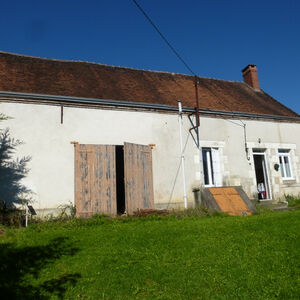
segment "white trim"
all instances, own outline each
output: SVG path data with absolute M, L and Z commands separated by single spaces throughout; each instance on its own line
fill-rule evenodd
M 203 158 L 202 160 L 203 174 L 203 186 L 208 187 L 222 186 L 221 162 L 220 157 L 220 149 L 215 147 L 201 147 L 202 158 L 205 153 L 206 157 L 207 176 L 208 184 L 205 184 L 204 162 Z
M 204 141 L 200 140 L 201 149 L 202 148 L 224 148 L 225 144 L 225 142 L 221 141 Z
M 208 151 L 206 153 L 207 166 L 208 172 L 208 177 L 209 185 L 212 186 L 214 185 L 213 178 L 213 172 L 214 172 L 212 168 L 211 159 L 211 153 L 212 152 Z
M 220 160 L 219 149 L 215 148 L 211 148 L 211 154 L 213 169 L 212 167 L 213 171 L 214 184 L 217 188 L 218 187 L 222 186 L 222 176 L 221 171 Z
M 283 148 L 279 149 L 278 150 L 279 164 L 282 169 L 283 173 L 283 177 L 282 175 L 282 171 L 281 174 L 282 180 L 295 180 L 295 179 L 293 175 L 292 165 L 291 160 L 291 156 L 290 149 L 281 149 Z M 285 156 L 287 158 L 288 162 L 288 164 L 290 172 L 290 176 L 288 177 L 286 173 L 288 173 L 287 172 L 284 160 Z M 281 150 L 288 150 L 288 152 L 279 152 Z M 280 162 L 280 157 L 282 161 L 282 165 Z
M 278 143 L 265 143 L 251 142 L 247 142 L 247 147 L 250 148 L 268 149 L 285 149 L 289 150 L 292 149 L 296 149 L 296 144 Z
M 272 191 L 269 173 L 267 161 L 266 150 L 268 149 L 262 148 L 260 149 L 264 151 L 262 152 L 256 152 L 251 149 L 252 151 L 253 163 L 255 178 L 255 182 L 256 188 L 257 190 L 257 181 L 256 177 L 255 166 L 254 155 L 262 155 L 264 156 L 264 160 L 262 162 L 263 171 L 265 179 L 266 186 L 265 186 L 267 197 L 266 199 L 260 199 L 263 200 L 272 200 Z M 259 147 L 255 147 L 258 149 L 259 149 Z

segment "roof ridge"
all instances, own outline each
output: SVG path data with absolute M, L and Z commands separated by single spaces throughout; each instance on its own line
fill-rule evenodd
M 163 71 L 155 70 L 139 69 L 131 67 L 112 65 L 105 64 L 97 62 L 85 61 L 81 60 L 61 59 L 43 57 L 35 56 L 24 54 L 14 53 L 0 50 L 0 53 L 7 54 L 12 56 L 16 56 L 28 58 L 37 59 L 48 61 L 60 62 L 67 63 L 78 63 L 95 65 L 107 67 L 112 68 L 116 68 L 120 69 L 138 71 L 156 73 L 164 74 L 168 74 L 174 76 L 184 76 L 193 78 L 194 76 L 195 75 L 191 75 L 182 73 Z M 214 80 L 226 82 L 237 83 L 242 83 L 244 82 L 238 81 L 221 79 L 217 78 L 200 76 L 197 75 L 198 78 L 203 79 Z

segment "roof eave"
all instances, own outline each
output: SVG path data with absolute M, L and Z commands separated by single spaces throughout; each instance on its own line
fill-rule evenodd
M 18 92 L 0 91 L 0 99 L 5 98 L 1 100 L 16 98 L 14 99 L 33 100 L 40 100 L 61 103 L 61 102 L 73 104 L 105 105 L 106 106 L 125 108 L 142 109 L 148 109 L 157 110 L 170 111 L 177 112 L 179 107 L 170 105 L 128 101 L 93 98 L 78 97 L 68 96 L 52 95 L 42 94 L 28 93 Z M 225 111 L 205 109 L 199 109 L 199 113 L 207 115 L 216 115 L 230 117 L 253 118 L 265 119 L 272 120 L 293 121 L 300 122 L 300 117 L 293 117 L 274 115 L 270 115 L 253 113 L 241 112 Z M 183 107 L 183 112 L 187 113 L 191 113 L 195 111 L 195 108 Z

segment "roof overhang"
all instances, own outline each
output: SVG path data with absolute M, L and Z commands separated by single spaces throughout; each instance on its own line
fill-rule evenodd
M 169 105 L 149 103 L 143 102 L 137 102 L 117 100 L 90 98 L 67 96 L 51 95 L 41 94 L 14 92 L 0 91 L 0 101 L 11 100 L 13 99 L 18 100 L 37 100 L 50 102 L 58 104 L 81 104 L 100 106 L 113 107 L 135 109 L 152 110 L 156 110 L 174 112 L 178 112 L 178 107 Z M 224 111 L 205 109 L 199 109 L 200 114 L 207 115 L 215 115 L 227 117 L 246 118 L 255 118 L 272 120 L 291 121 L 300 122 L 300 117 L 293 117 L 274 115 L 259 114 L 253 113 L 242 112 Z M 195 108 L 183 107 L 183 113 L 191 113 L 195 112 Z

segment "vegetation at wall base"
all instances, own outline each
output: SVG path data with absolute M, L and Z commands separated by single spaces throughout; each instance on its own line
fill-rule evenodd
M 180 217 L 155 215 L 148 217 L 112 219 L 105 216 L 96 216 L 91 219 L 73 219 L 62 222 L 56 221 L 32 224 L 27 228 L 0 227 L 0 291 L 3 299 L 190 299 L 299 299 L 300 291 L 299 275 L 300 271 L 300 210 L 296 210 L 242 217 Z
M 285 195 L 285 198 L 288 203 L 288 206 L 291 207 L 299 207 L 300 209 L 300 195 L 296 196 L 290 195 Z
M 16 209 L 11 209 L 7 207 L 5 202 L 4 201 L 0 201 L 0 225 L 13 226 L 21 227 L 22 226 L 25 224 L 25 218 L 24 213 L 22 210 Z

